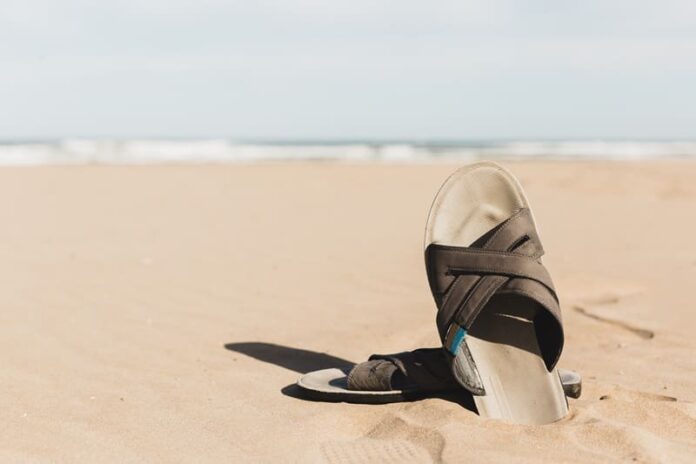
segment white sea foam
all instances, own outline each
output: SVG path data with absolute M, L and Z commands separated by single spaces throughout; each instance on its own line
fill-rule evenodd
M 408 142 L 294 143 L 240 143 L 222 139 L 188 140 L 116 140 L 66 139 L 52 142 L 0 142 L 0 165 L 122 164 L 203 163 L 243 163 L 269 161 L 312 160 L 409 162 L 456 161 L 486 158 L 499 159 L 596 159 L 629 160 L 696 157 L 696 142 L 674 141 L 660 142 L 610 141 L 540 141 L 433 143 Z

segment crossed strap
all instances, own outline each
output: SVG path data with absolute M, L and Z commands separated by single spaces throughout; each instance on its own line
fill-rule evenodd
M 559 303 L 551 278 L 539 259 L 544 253 L 529 208 L 521 208 L 508 219 L 489 231 L 468 247 L 462 247 L 432 244 L 427 247 L 425 254 L 428 279 L 438 307 L 437 326 L 444 347 L 454 353 L 455 346 L 461 343 L 464 334 L 470 329 L 477 317 L 494 295 L 511 295 L 532 300 L 537 303 L 539 308 L 533 320 L 542 356 L 548 369 L 553 369 L 561 353 L 563 342 L 563 333 Z

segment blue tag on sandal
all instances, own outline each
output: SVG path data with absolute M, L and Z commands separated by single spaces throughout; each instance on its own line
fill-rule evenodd
M 456 354 L 457 350 L 463 341 L 466 335 L 467 331 L 462 327 L 457 324 L 452 324 L 449 328 L 447 334 L 445 342 L 445 347 L 451 354 Z

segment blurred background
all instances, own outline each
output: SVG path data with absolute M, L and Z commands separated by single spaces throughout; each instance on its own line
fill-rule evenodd
M 605 158 L 620 159 L 696 156 L 696 3 L 687 1 L 522 1 L 482 0 L 430 2 L 394 1 L 309 1 L 122 0 L 117 2 L 25 0 L 2 0 L 0 7 L 0 164 L 202 162 L 230 162 L 275 159 L 419 160 L 487 158 Z

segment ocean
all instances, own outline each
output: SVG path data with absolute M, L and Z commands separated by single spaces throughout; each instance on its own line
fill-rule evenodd
M 689 158 L 696 157 L 696 141 L 574 140 L 499 140 L 465 141 L 367 140 L 303 141 L 239 141 L 221 138 L 200 139 L 93 139 L 66 138 L 54 140 L 12 140 L 0 141 L 0 165 L 57 165 L 102 164 L 113 165 L 156 164 L 245 163 L 275 161 L 314 160 L 356 162 L 376 161 L 389 162 L 453 162 L 486 159 L 516 160 L 523 159 L 579 160 L 633 160 Z

